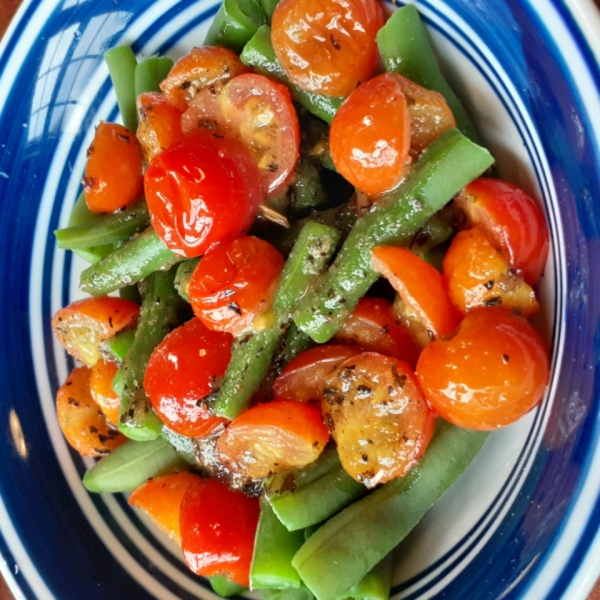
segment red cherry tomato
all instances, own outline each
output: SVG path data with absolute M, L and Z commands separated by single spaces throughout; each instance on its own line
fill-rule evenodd
M 147 168 L 144 179 L 144 188 L 153 226 L 167 247 L 179 255 L 194 257 L 202 255 L 212 243 L 237 236 L 249 228 L 257 212 L 257 208 L 263 198 L 258 171 L 247 150 L 236 140 L 216 136 L 205 130 L 197 130 L 169 149 L 157 155 Z
M 333 118 L 330 134 L 330 147 L 332 159 L 338 171 L 353 185 L 370 196 L 376 196 L 397 186 L 407 172 L 410 162 L 410 118 L 400 76 L 394 74 L 386 73 L 374 78 L 360 86 L 352 92 Z
M 471 429 L 490 430 L 515 422 L 540 402 L 549 380 L 549 360 L 546 346 L 533 326 L 524 318 L 502 309 L 478 307 L 469 312 L 462 322 L 455 336 L 448 340 L 435 340 L 423 349 L 417 365 L 417 376 L 426 397 L 441 417 L 459 426 Z
M 218 479 L 210 478 L 191 484 L 187 489 L 180 506 L 180 523 L 181 543 L 184 559 L 189 568 L 197 574 L 206 576 L 221 575 L 234 582 L 245 587 L 249 587 L 249 574 L 260 510 L 258 498 L 251 498 L 238 491 L 233 491 Z
M 237 335 L 253 326 L 259 330 L 260 324 L 255 319 L 270 309 L 284 263 L 284 259 L 280 252 L 267 242 L 253 236 L 242 236 L 212 246 L 206 253 L 192 274 L 188 289 L 188 295 L 195 314 L 207 327 L 216 331 L 225 331 Z
M 224 424 L 226 420 L 209 414 L 203 401 L 215 388 L 217 379 L 224 374 L 230 360 L 232 337 L 228 334 L 209 330 L 197 318 L 193 318 L 167 335 L 151 354 L 145 373 L 143 387 L 155 411 L 170 428 L 182 435 L 193 437 L 205 437 Z
M 276 55 L 284 71 L 291 81 L 303 89 L 331 96 L 346 96 L 361 83 L 369 79 L 377 68 L 378 52 L 376 38 L 377 31 L 384 25 L 383 10 L 378 0 L 281 0 L 273 13 L 271 38 Z
M 521 189 L 511 183 L 489 178 L 479 178 L 468 185 L 454 201 L 466 212 L 470 224 L 481 226 L 495 246 L 503 252 L 511 264 L 529 285 L 534 285 L 545 268 L 549 249 L 549 233 L 543 212 L 535 201 Z
M 200 126 L 216 129 L 239 139 L 252 155 L 261 172 L 265 194 L 273 194 L 286 186 L 293 175 L 299 154 L 300 134 L 298 118 L 288 88 L 259 74 L 250 73 L 238 76 L 226 83 L 219 92 L 208 88 L 197 94 L 182 118 L 182 127 L 185 133 L 191 132 Z

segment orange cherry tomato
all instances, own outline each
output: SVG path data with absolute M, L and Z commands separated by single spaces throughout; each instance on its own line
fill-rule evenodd
M 202 129 L 198 129 L 167 150 L 155 156 L 147 168 L 144 178 L 144 188 L 153 227 L 167 247 L 177 254 L 189 257 L 202 256 L 212 243 L 234 237 L 247 230 L 253 221 L 263 197 L 258 170 L 247 150 L 236 140 L 223 137 Z
M 122 125 L 114 123 L 101 122 L 97 127 L 94 138 L 87 152 L 87 161 L 83 185 L 86 202 L 90 210 L 97 213 L 112 212 L 124 207 L 136 200 L 142 194 L 143 172 L 143 156 L 140 144 L 134 134 Z
M 112 382 L 119 368 L 116 363 L 99 359 L 93 366 L 91 370 L 90 387 L 91 396 L 101 409 L 110 423 L 116 427 L 119 423 L 119 412 L 121 400 L 112 387 Z
M 299 154 L 300 134 L 298 118 L 288 88 L 259 74 L 249 73 L 237 76 L 224 85 L 218 93 L 212 88 L 208 88 L 197 94 L 182 118 L 182 126 L 184 133 L 189 133 L 200 126 L 218 130 L 239 139 L 252 155 L 261 172 L 265 194 L 272 194 L 284 188 L 293 176 Z
M 313 405 L 287 400 L 276 399 L 264 404 L 259 404 L 243 412 L 230 423 L 217 442 L 217 449 L 221 460 L 230 471 L 254 479 L 260 479 L 285 469 L 304 466 L 311 463 L 318 458 L 329 439 L 329 431 L 323 422 L 320 409 Z
M 58 391 L 56 401 L 57 418 L 60 427 L 68 443 L 83 456 L 98 457 L 106 455 L 127 440 L 117 429 L 110 426 L 105 416 L 93 399 L 90 390 L 90 382 L 91 370 L 87 367 L 83 366 L 73 369 L 65 382 Z
M 69 354 L 79 361 L 91 367 L 100 359 L 100 344 L 121 331 L 135 325 L 139 315 L 139 306 L 134 302 L 121 298 L 105 296 L 103 297 L 87 298 L 74 302 L 56 312 L 52 320 L 52 328 L 57 339 Z
M 511 183 L 489 178 L 479 178 L 467 185 L 454 201 L 466 212 L 470 224 L 482 227 L 494 245 L 504 253 L 510 263 L 529 285 L 534 285 L 544 270 L 547 261 L 549 248 L 549 233 L 543 212 L 533 198 Z
M 168 102 L 180 111 L 185 111 L 190 101 L 199 90 L 213 86 L 218 87 L 233 77 L 248 71 L 234 52 L 221 46 L 206 46 L 201 48 L 196 47 L 176 62 L 165 79 L 160 83 L 160 87 Z
M 327 386 L 329 378 L 335 371 L 338 365 L 345 360 L 360 353 L 361 349 L 354 345 L 336 344 L 328 344 L 315 347 L 302 353 L 290 361 L 273 383 L 273 390 L 276 397 L 283 399 L 305 402 L 318 401 L 323 397 L 323 389 Z
M 169 148 L 182 139 L 181 119 L 182 111 L 169 104 L 163 94 L 156 92 L 144 92 L 137 97 L 137 107 L 139 123 L 136 135 L 140 142 L 145 159 L 149 163 L 155 155 Z
M 378 0 L 282 0 L 277 6 L 272 17 L 271 37 L 275 53 L 283 70 L 292 82 L 305 90 L 331 96 L 346 96 L 361 83 L 369 79 L 376 70 L 378 58 L 376 35 L 384 23 L 383 10 Z
M 260 512 L 259 499 L 245 496 L 242 492 L 232 490 L 219 480 L 212 478 L 195 482 L 188 487 L 181 503 L 180 512 L 180 525 L 181 543 L 184 559 L 189 568 L 197 574 L 205 576 L 221 575 L 234 582 L 245 587 L 249 587 L 249 573 L 254 546 L 254 541 Z
M 410 164 L 410 118 L 401 80 L 397 74 L 384 73 L 363 84 L 353 91 L 337 112 L 332 121 L 330 133 L 330 146 L 331 156 L 337 170 L 353 185 L 370 196 L 376 196 L 396 187 L 404 177 Z
M 341 464 L 349 475 L 368 488 L 404 475 L 421 459 L 433 434 L 435 416 L 424 398 L 412 369 L 403 361 L 371 352 L 365 352 L 350 358 L 338 365 L 334 377 L 324 391 L 324 396 L 321 406 L 337 446 Z
M 267 242 L 253 236 L 242 236 L 212 246 L 206 253 L 192 274 L 188 290 L 190 301 L 195 314 L 207 327 L 216 331 L 225 331 L 237 335 L 253 326 L 257 329 L 261 328 L 256 318 L 266 313 L 270 309 L 284 263 L 284 259 L 280 252 Z
M 417 365 L 417 375 L 425 396 L 441 417 L 459 426 L 471 429 L 490 430 L 505 426 L 518 420 L 540 402 L 549 380 L 549 360 L 546 346 L 533 326 L 524 318 L 502 309 L 478 307 L 470 311 L 462 322 L 455 336 L 447 340 L 435 340 L 423 349 Z
M 144 484 L 134 489 L 128 499 L 128 504 L 144 511 L 156 526 L 175 542 L 180 543 L 180 509 L 183 498 L 189 486 L 194 483 L 202 481 L 201 477 L 188 471 L 182 471 L 160 476 L 149 480 Z
M 476 306 L 500 306 L 527 317 L 539 311 L 539 306 L 532 288 L 519 277 L 499 251 L 495 249 L 485 233 L 478 226 L 458 233 L 452 242 L 443 260 L 444 277 L 449 297 L 455 306 L 464 314 Z
M 372 263 L 374 270 L 387 278 L 398 293 L 404 306 L 403 315 L 412 331 L 417 333 L 418 340 L 423 346 L 432 339 L 452 333 L 458 325 L 461 315 L 448 299 L 441 274 L 432 266 L 424 260 L 408 250 L 393 246 L 372 248 Z M 418 334 L 418 325 L 424 326 L 427 335 L 423 336 Z M 413 327 L 416 320 L 417 327 Z
M 333 342 L 341 344 L 354 344 L 366 351 L 370 351 L 394 357 L 404 361 L 414 368 L 420 351 L 408 330 L 396 320 L 391 303 L 381 298 L 363 297 L 359 302 L 353 312 L 333 338 Z
M 151 354 L 145 373 L 143 387 L 156 413 L 174 432 L 191 437 L 206 437 L 225 424 L 225 419 L 211 415 L 207 410 L 206 397 L 215 390 L 218 378 L 224 374 L 231 356 L 232 338 L 229 334 L 208 330 L 198 318 L 193 319 L 169 333 Z

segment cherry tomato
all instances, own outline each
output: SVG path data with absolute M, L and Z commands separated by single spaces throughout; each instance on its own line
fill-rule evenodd
M 508 425 L 519 419 L 541 401 L 549 379 L 549 360 L 546 346 L 533 326 L 524 318 L 502 309 L 477 307 L 470 311 L 462 322 L 455 336 L 448 340 L 436 340 L 423 349 L 417 365 L 417 376 L 426 397 L 441 417 L 459 426 L 471 429 L 490 430 Z
M 155 411 L 172 430 L 182 435 L 193 437 L 205 437 L 221 427 L 226 421 L 209 413 L 206 404 L 206 397 L 215 390 L 218 378 L 224 374 L 231 356 L 232 338 L 229 334 L 208 330 L 198 318 L 193 319 L 169 333 L 151 354 L 145 373 L 143 387 Z
M 412 369 L 404 362 L 372 352 L 365 352 L 350 358 L 338 365 L 334 378 L 324 392 L 322 409 L 335 441 L 342 466 L 349 475 L 368 488 L 404 475 L 422 458 L 434 431 L 435 416 L 424 398 Z
M 144 484 L 134 489 L 128 499 L 128 504 L 141 509 L 147 514 L 155 525 L 175 542 L 180 543 L 180 507 L 188 487 L 192 484 L 202 480 L 199 476 L 187 471 L 182 471 L 160 476 L 149 480 Z
M 342 344 L 328 344 L 315 347 L 302 353 L 291 361 L 273 383 L 273 390 L 277 398 L 304 402 L 319 401 L 323 395 L 323 390 L 328 384 L 329 378 L 341 362 L 361 352 L 358 347 Z
M 213 245 L 206 253 L 193 272 L 188 289 L 188 295 L 195 314 L 207 327 L 216 331 L 225 331 L 237 335 L 253 326 L 257 329 L 261 328 L 256 319 L 270 309 L 284 263 L 284 259 L 280 252 L 267 242 L 253 236 L 242 236 L 231 240 Z
M 333 338 L 334 343 L 347 344 L 354 344 L 366 351 L 370 351 L 394 357 L 406 362 L 414 369 L 420 349 L 415 343 L 407 328 L 397 322 L 391 304 L 382 298 L 364 297 L 359 302 L 351 315 L 347 318 L 342 327 Z
M 495 249 L 485 233 L 478 226 L 458 233 L 452 242 L 443 260 L 444 279 L 447 287 L 449 297 L 456 307 L 464 314 L 476 306 L 500 306 L 527 317 L 539 311 L 539 306 L 532 288 L 523 281 L 510 266 L 501 253 Z
M 383 10 L 378 0 L 281 0 L 273 12 L 271 37 L 276 56 L 283 70 L 292 82 L 305 90 L 331 96 L 346 96 L 359 84 L 369 79 L 376 70 L 378 58 L 376 35 L 384 23 Z
M 529 285 L 534 285 L 545 268 L 549 249 L 549 231 L 542 211 L 535 201 L 521 189 L 510 183 L 490 178 L 480 178 L 467 185 L 454 201 L 466 212 L 470 224 L 482 227 L 494 245 L 504 253 L 510 263 Z
M 184 559 L 189 568 L 197 574 L 206 576 L 221 575 L 234 582 L 245 587 L 249 587 L 249 574 L 260 510 L 258 498 L 251 498 L 238 491 L 232 490 L 219 480 L 212 478 L 192 483 L 187 489 L 180 506 L 180 523 L 181 543 Z
M 299 154 L 300 134 L 298 118 L 288 88 L 259 74 L 250 73 L 237 76 L 224 85 L 218 94 L 210 87 L 197 94 L 182 118 L 182 127 L 185 134 L 199 127 L 215 128 L 239 139 L 248 148 L 261 172 L 265 194 L 272 194 L 284 188 L 293 176 Z
M 398 75 L 388 73 L 384 73 L 363 84 L 353 91 L 337 112 L 332 121 L 330 133 L 330 146 L 331 156 L 337 170 L 353 185 L 370 196 L 375 196 L 394 188 L 400 183 L 409 168 L 410 162 L 410 119 L 405 95 Z
M 99 359 L 93 366 L 91 370 L 90 387 L 90 391 L 93 399 L 98 405 L 110 423 L 116 427 L 119 423 L 120 398 L 114 391 L 112 387 L 112 382 L 117 372 L 118 368 L 116 363 Z
M 221 46 L 204 46 L 206 47 L 195 48 L 176 62 L 165 79 L 160 83 L 160 87 L 168 102 L 181 111 L 185 111 L 190 101 L 199 90 L 213 86 L 217 88 L 231 78 L 248 71 L 234 52 Z
M 213 134 L 200 128 L 174 146 L 156 156 L 147 168 L 144 179 L 144 188 L 153 226 L 164 243 L 175 253 L 188 257 L 201 256 L 212 243 L 237 236 L 249 228 L 257 212 L 257 208 L 263 198 L 258 170 L 247 150 L 238 141 Z
M 60 427 L 68 443 L 83 456 L 99 457 L 108 454 L 113 450 L 126 441 L 125 437 L 114 428 L 109 425 L 105 416 L 98 405 L 93 400 L 90 390 L 90 382 L 91 370 L 87 367 L 83 366 L 73 369 L 65 382 L 58 391 L 56 401 L 57 418 Z
M 260 479 L 285 469 L 304 466 L 316 460 L 324 448 L 329 438 L 329 432 L 323 422 L 320 409 L 316 406 L 288 400 L 277 399 L 264 404 L 259 404 L 243 412 L 230 423 L 216 443 L 220 458 L 230 471 L 254 479 Z
M 79 361 L 91 367 L 100 359 L 100 344 L 121 331 L 135 325 L 139 315 L 139 306 L 133 302 L 122 298 L 105 296 L 103 297 L 87 298 L 74 302 L 58 311 L 54 316 L 52 322 L 53 331 L 57 339 L 69 354 Z
M 458 325 L 461 315 L 448 299 L 441 274 L 432 266 L 424 260 L 408 250 L 393 246 L 372 248 L 372 263 L 374 270 L 387 278 L 398 293 L 402 302 L 402 317 L 423 346 L 432 339 L 452 333 Z M 425 330 L 425 336 L 420 331 L 423 326 Z
M 134 134 L 122 125 L 114 123 L 101 122 L 97 127 L 94 138 L 87 152 L 87 161 L 83 183 L 86 202 L 90 210 L 97 213 L 112 212 L 124 207 L 136 200 L 142 194 L 143 170 L 143 156 L 140 144 Z
M 137 97 L 137 107 L 139 123 L 136 135 L 141 145 L 146 162 L 150 162 L 155 155 L 169 148 L 182 139 L 181 119 L 182 111 L 169 104 L 163 94 L 156 92 L 144 92 Z

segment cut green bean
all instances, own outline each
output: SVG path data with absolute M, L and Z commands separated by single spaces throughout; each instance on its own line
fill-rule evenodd
M 297 588 L 289 588 L 281 590 L 271 590 L 267 589 L 263 590 L 258 590 L 264 600 L 313 600 L 314 596 L 305 586 Z
M 245 46 L 240 56 L 244 64 L 251 67 L 257 72 L 267 76 L 287 86 L 294 100 L 304 107 L 310 112 L 329 123 L 343 102 L 343 98 L 336 98 L 305 91 L 290 82 L 277 60 L 271 41 L 271 33 L 269 25 L 262 25 L 255 34 Z
M 142 442 L 132 441 L 126 442 L 104 457 L 85 473 L 83 480 L 85 487 L 90 491 L 100 493 L 113 493 L 129 491 L 143 484 L 150 478 L 169 473 L 187 466 L 186 462 L 162 437 L 155 440 Z
M 124 125 L 131 131 L 135 133 L 137 129 L 137 119 L 136 100 L 134 83 L 135 79 L 135 70 L 137 65 L 137 61 L 131 47 L 127 45 L 123 45 L 109 50 L 104 54 L 104 58 L 108 67 L 111 80 L 117 97 L 117 101 Z
M 300 303 L 294 318 L 299 328 L 319 343 L 327 342 L 331 338 L 354 309 L 360 299 L 379 276 L 371 267 L 371 250 L 373 246 L 390 244 L 408 246 L 416 232 L 463 187 L 486 170 L 494 161 L 488 151 L 472 142 L 457 130 L 453 129 L 445 132 L 426 149 L 399 188 L 380 197 L 374 209 L 358 219 L 323 281 L 317 289 L 311 291 Z
M 232 596 L 241 595 L 247 590 L 247 588 L 234 582 L 229 581 L 228 579 L 222 576 L 210 576 L 208 579 L 215 593 L 222 597 L 227 598 Z
M 168 249 L 152 228 L 148 229 L 130 240 L 101 260 L 83 271 L 80 278 L 80 287 L 82 291 L 95 296 L 105 295 L 122 287 L 136 283 L 158 270 L 164 270 L 181 261 L 183 257 L 175 254 Z
M 387 71 L 399 73 L 418 84 L 428 89 L 435 90 L 443 95 L 455 117 L 458 127 L 462 133 L 474 141 L 479 141 L 479 135 L 476 129 L 459 99 L 452 90 L 441 72 L 434 52 L 416 7 L 412 5 L 407 5 L 396 10 L 377 34 L 377 42 L 384 66 Z
M 303 581 L 319 600 L 336 600 L 345 594 L 357 583 L 399 543 L 417 524 L 426 512 L 459 477 L 473 460 L 481 448 L 487 436 L 486 432 L 468 430 L 440 421 L 435 434 L 422 460 L 407 476 L 390 481 L 367 496 L 341 511 L 322 526 L 305 542 L 292 561 Z
M 189 302 L 188 290 L 190 281 L 193 273 L 200 260 L 199 258 L 196 258 L 183 261 L 178 265 L 175 276 L 174 285 L 180 296 L 187 302 Z
M 266 17 L 259 1 L 253 0 L 223 0 L 223 1 L 211 24 L 204 41 L 204 45 L 219 45 L 227 47 L 239 54 L 261 25 L 266 24 Z
M 308 159 L 301 158 L 298 162 L 294 179 L 290 187 L 290 208 L 297 213 L 306 214 L 309 210 L 317 208 L 327 202 L 327 194 L 320 180 L 319 171 L 315 165 Z
M 173 61 L 169 58 L 161 56 L 154 56 L 148 58 L 136 65 L 134 76 L 134 87 L 136 99 L 141 93 L 150 92 L 159 92 L 160 88 L 159 84 L 163 81 L 169 72 L 173 65 Z
M 132 347 L 135 336 L 136 330 L 131 328 L 116 334 L 100 344 L 100 350 L 101 354 L 105 360 L 116 362 L 120 364 Z
M 343 596 L 340 600 L 352 599 L 353 600 L 389 600 L 391 586 L 393 566 L 393 558 L 392 553 L 390 553 L 384 558 Z
M 433 215 L 415 235 L 411 241 L 409 249 L 418 256 L 425 259 L 430 251 L 434 248 L 450 239 L 455 232 L 454 225 L 442 209 Z
M 161 431 L 161 435 L 190 465 L 197 465 L 194 439 L 177 433 L 172 430 L 165 425 Z

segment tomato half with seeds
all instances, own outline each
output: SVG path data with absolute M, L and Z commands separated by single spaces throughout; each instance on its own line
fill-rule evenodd
M 167 247 L 177 254 L 191 258 L 201 256 L 213 243 L 234 237 L 247 230 L 256 216 L 258 207 L 263 198 L 258 170 L 247 150 L 239 141 L 199 129 L 184 137 L 182 141 L 156 156 L 149 165 L 144 176 L 144 188 L 153 227 Z
M 210 414 L 207 407 L 207 396 L 216 389 L 219 379 L 225 372 L 231 356 L 232 338 L 229 334 L 208 330 L 199 319 L 193 318 L 167 335 L 152 353 L 148 362 L 144 378 L 143 387 L 155 411 L 166 424 L 175 432 L 190 437 L 204 437 L 223 427 L 225 420 Z
M 425 396 L 441 417 L 461 427 L 480 430 L 491 430 L 511 424 L 523 416 L 541 401 L 549 380 L 549 363 L 547 347 L 534 327 L 524 318 L 497 307 L 478 307 L 469 312 L 452 338 L 447 340 L 436 340 L 423 349 L 417 365 L 417 375 Z

